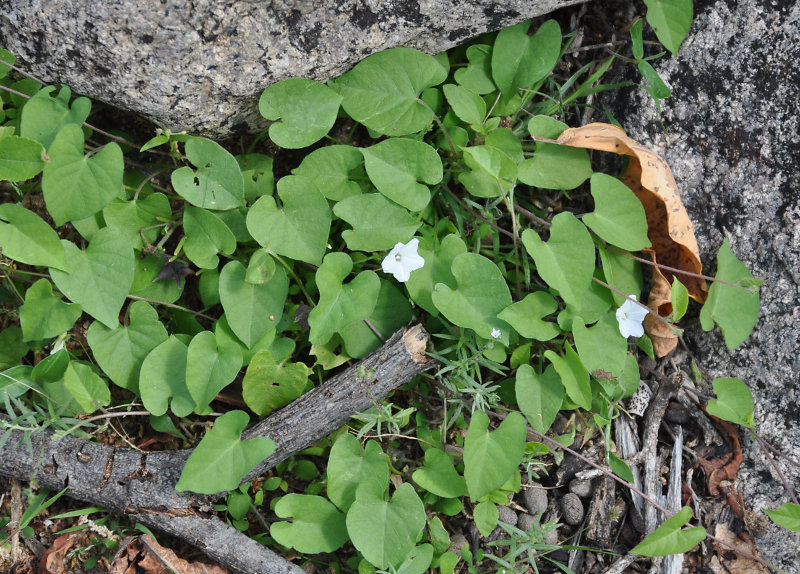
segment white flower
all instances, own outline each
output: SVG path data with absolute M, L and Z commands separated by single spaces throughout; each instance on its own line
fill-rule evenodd
M 501 330 L 497 328 L 493 328 L 491 332 L 491 334 L 492 338 L 497 339 L 499 339 L 501 336 Z
M 641 337 L 644 333 L 644 329 L 642 323 L 648 312 L 645 308 L 636 303 L 636 296 L 631 294 L 630 299 L 625 301 L 623 305 L 616 310 L 616 317 L 619 324 L 619 329 L 622 336 L 626 338 L 630 336 Z
M 406 244 L 398 242 L 381 263 L 383 272 L 393 274 L 396 280 L 403 282 L 407 282 L 412 271 L 422 268 L 425 262 L 423 258 L 417 253 L 419 241 L 417 238 L 413 238 Z

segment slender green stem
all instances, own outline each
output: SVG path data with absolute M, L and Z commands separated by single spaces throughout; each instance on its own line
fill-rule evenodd
M 267 249 L 268 253 L 282 264 L 287 271 L 292 277 L 296 282 L 299 288 L 305 297 L 309 305 L 313 307 L 315 303 L 305 288 L 303 283 L 292 267 L 277 254 L 273 250 Z
M 530 211 L 516 203 L 513 206 L 514 210 L 520 213 L 532 221 L 538 224 L 548 228 L 552 225 L 550 222 L 536 215 Z
M 210 321 L 216 321 L 216 318 L 204 314 L 187 308 L 182 306 L 171 303 L 129 294 L 128 293 L 127 298 L 133 300 L 143 301 L 154 304 L 176 309 L 190 313 L 196 316 L 201 317 Z

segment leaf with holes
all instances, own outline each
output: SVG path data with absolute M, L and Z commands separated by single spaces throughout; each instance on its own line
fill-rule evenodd
M 250 419 L 244 411 L 235 410 L 226 413 L 217 419 L 211 428 L 192 452 L 175 487 L 178 492 L 191 491 L 203 494 L 212 494 L 233 489 L 239 486 L 242 479 L 260 462 L 274 452 L 275 444 L 270 438 L 258 437 L 245 441 L 241 441 L 241 434 Z
M 464 445 L 465 480 L 471 501 L 476 501 L 502 486 L 512 475 L 522 460 L 526 434 L 524 417 L 516 412 L 511 412 L 493 433 L 488 431 L 489 419 L 485 413 L 477 411 L 472 416 Z
M 277 325 L 281 317 L 288 292 L 288 280 L 285 269 L 277 266 L 271 280 L 261 284 L 254 284 L 246 281 L 246 268 L 237 261 L 230 261 L 222 269 L 219 280 L 219 291 L 221 302 L 226 314 L 227 321 L 235 335 L 249 348 Z
M 69 270 L 66 260 L 64 248 L 59 239 L 57 234 L 41 217 L 18 204 L 12 203 L 0 204 L 0 244 L 3 256 L 29 265 L 46 266 L 64 271 Z
M 282 148 L 295 149 L 309 146 L 324 137 L 335 123 L 342 97 L 332 89 L 325 85 L 305 78 L 291 78 L 271 85 L 263 91 L 259 100 L 259 111 L 267 120 L 281 120 L 269 126 L 269 135 L 273 142 Z
M 62 240 L 70 273 L 51 268 L 50 273 L 55 284 L 62 293 L 72 301 L 81 305 L 86 313 L 90 314 L 110 328 L 116 328 L 119 323 L 118 316 L 133 281 L 134 273 L 134 254 L 129 241 L 123 232 L 116 228 L 107 227 L 99 230 L 95 235 L 86 250 L 82 251 L 70 241 Z
M 112 329 L 97 321 L 93 322 L 87 333 L 87 340 L 97 363 L 114 383 L 139 395 L 139 376 L 142 363 L 151 351 L 168 338 L 168 332 L 159 320 L 158 313 L 145 301 L 134 301 L 128 309 L 129 324 Z
M 251 207 L 247 215 L 247 229 L 257 242 L 278 254 L 319 266 L 326 249 L 331 220 L 331 214 L 327 201 L 311 179 L 303 176 L 285 176 L 278 181 L 277 186 L 278 195 L 283 205 L 279 207 L 272 196 L 263 196 Z
M 277 361 L 269 350 L 261 350 L 252 357 L 242 382 L 242 397 L 249 408 L 258 415 L 263 417 L 275 410 L 288 404 L 302 395 L 314 386 L 308 378 L 312 371 L 303 362 L 292 363 L 285 360 Z
M 173 171 L 171 177 L 172 184 L 178 194 L 197 207 L 215 210 L 229 210 L 244 205 L 244 179 L 236 159 L 218 144 L 205 138 L 191 137 L 185 144 L 186 157 L 195 167 L 184 166 Z
M 440 182 L 443 174 L 442 162 L 436 150 L 423 142 L 401 138 L 390 138 L 372 146 L 361 150 L 365 160 L 366 173 L 378 191 L 396 203 L 412 211 L 422 211 L 430 201 L 430 191 L 426 184 L 433 185 Z
M 124 166 L 121 148 L 115 143 L 108 144 L 91 156 L 84 156 L 84 135 L 79 125 L 68 124 L 59 132 L 48 151 L 50 161 L 45 163 L 41 185 L 47 208 L 58 227 L 66 222 L 85 219 L 99 212 L 122 192 L 123 186 L 123 176 Z
M 420 96 L 425 89 L 439 84 L 447 78 L 447 70 L 433 57 L 413 49 L 398 47 L 371 55 L 360 62 L 351 70 L 330 84 L 343 96 L 342 107 L 352 118 L 373 130 L 386 135 L 405 135 L 423 130 L 431 123 L 433 116 L 431 109 L 421 101 Z
M 376 305 L 380 290 L 380 280 L 373 271 L 363 271 L 347 284 L 342 283 L 350 273 L 354 264 L 347 253 L 335 252 L 326 256 L 321 267 L 316 271 L 316 280 L 320 295 L 319 304 L 309 313 L 308 322 L 311 329 L 309 339 L 313 345 L 324 345 L 332 336 L 354 322 L 363 320 L 371 315 Z

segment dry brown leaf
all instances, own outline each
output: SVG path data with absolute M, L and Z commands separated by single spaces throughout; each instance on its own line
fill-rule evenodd
M 716 553 L 709 562 L 709 569 L 715 574 L 767 574 L 770 570 L 762 563 L 734 552 L 729 548 L 720 544 L 715 544 Z M 714 536 L 736 548 L 740 551 L 748 553 L 759 558 L 760 554 L 748 532 L 742 532 L 737 535 L 724 523 L 718 523 L 715 528 Z
M 127 574 L 134 571 L 150 574 L 160 574 L 172 571 L 176 574 L 230 574 L 227 570 L 219 566 L 197 562 L 189 562 L 179 557 L 171 550 L 160 545 L 150 535 L 145 535 L 130 541 L 125 552 L 119 552 L 112 565 L 110 572 L 114 574 Z
M 66 555 L 74 544 L 74 533 L 69 534 L 64 534 L 56 538 L 51 547 L 46 550 L 41 559 L 38 572 L 40 574 L 65 574 L 66 570 L 65 563 Z
M 628 137 L 623 130 L 611 124 L 593 123 L 582 127 L 565 130 L 557 140 L 558 144 L 625 155 L 631 158 L 621 179 L 636 195 L 644 206 L 648 224 L 648 236 L 653 247 L 646 251 L 656 263 L 675 269 L 675 273 L 653 267 L 653 286 L 648 299 L 648 306 L 663 317 L 672 313 L 671 296 L 671 280 L 674 275 L 685 285 L 691 298 L 703 303 L 707 296 L 707 287 L 703 279 L 679 272 L 684 271 L 696 274 L 702 273 L 702 265 L 692 223 L 681 201 L 678 189 L 670 170 L 662 158 L 636 141 Z M 677 337 L 667 325 L 648 314 L 644 326 L 653 341 L 656 354 L 660 357 L 672 351 L 677 345 Z

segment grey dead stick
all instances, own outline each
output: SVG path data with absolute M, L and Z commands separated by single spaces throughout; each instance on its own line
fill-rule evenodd
M 35 482 L 41 487 L 60 490 L 68 486 L 67 496 L 99 506 L 189 542 L 234 573 L 301 574 L 302 570 L 217 518 L 212 512 L 214 497 L 176 492 L 174 488 L 191 450 L 147 453 L 92 442 L 68 436 L 53 440 L 51 431 L 31 433 L 31 450 L 26 446 L 21 431 L 11 431 L 0 451 L 0 474 L 16 479 Z M 339 428 L 356 412 L 366 410 L 393 390 L 435 365 L 425 354 L 428 336 L 422 327 L 417 325 L 397 332 L 378 350 L 245 432 L 244 439 L 268 435 L 276 444 L 276 451 L 244 479 L 251 479 Z

